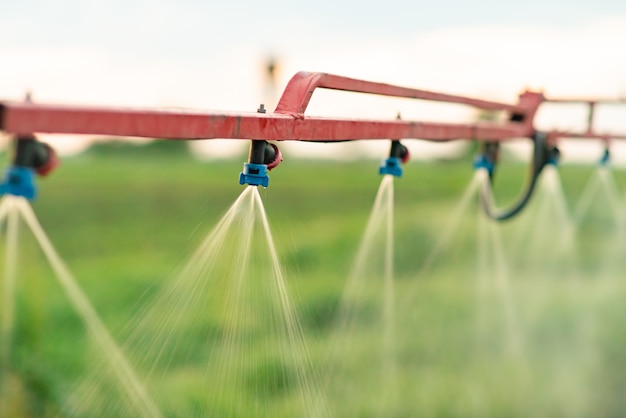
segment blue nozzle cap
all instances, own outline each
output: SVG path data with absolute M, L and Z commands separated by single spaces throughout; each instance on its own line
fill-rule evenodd
M 13 166 L 5 169 L 5 175 L 0 184 L 0 195 L 11 194 L 11 195 L 24 197 L 30 200 L 34 199 L 36 195 L 36 189 L 34 181 L 35 174 L 33 169 L 19 166 Z
M 399 158 L 394 157 L 390 157 L 384 160 L 379 168 L 379 174 L 382 175 L 388 175 L 386 174 L 392 175 L 396 177 L 401 177 L 403 173 L 402 166 L 401 168 L 402 160 Z
M 246 184 L 254 186 L 262 185 L 264 187 L 268 187 L 269 183 L 269 177 L 267 174 L 267 166 L 263 164 L 244 163 L 243 173 L 240 173 L 239 182 L 240 185 Z
M 487 170 L 488 174 L 492 177 L 494 169 L 495 168 L 495 164 L 490 160 L 486 154 L 479 154 L 475 159 L 473 164 L 473 168 L 476 170 L 481 169 L 481 168 Z
M 555 152 L 551 152 L 546 162 L 546 165 L 551 165 L 555 167 L 558 167 L 559 163 L 560 155 L 558 151 L 558 150 Z
M 600 160 L 599 163 L 603 167 L 608 165 L 610 162 L 610 152 L 608 148 L 606 150 L 605 148 L 603 155 Z

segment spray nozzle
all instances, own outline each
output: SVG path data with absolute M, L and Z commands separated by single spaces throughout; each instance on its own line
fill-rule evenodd
M 56 168 L 59 163 L 59 159 L 56 153 L 52 147 L 45 143 L 40 142 L 32 135 L 25 135 L 14 138 L 13 145 L 11 166 L 5 171 L 5 175 L 0 185 L 0 195 L 9 194 L 25 197 L 32 200 L 36 194 L 36 188 L 34 182 L 34 175 L 46 176 Z
M 39 141 L 31 135 L 17 137 L 14 142 L 12 165 L 31 169 L 41 176 L 46 176 L 58 166 L 59 162 L 58 156 L 52 147 L 45 143 Z
M 481 152 L 476 157 L 474 161 L 473 166 L 475 170 L 481 169 L 485 169 L 488 173 L 490 178 L 493 176 L 498 159 L 499 155 L 499 143 L 495 142 L 484 142 L 481 146 Z
M 254 186 L 259 186 L 268 187 L 269 183 L 269 177 L 266 173 L 273 169 L 283 160 L 281 152 L 276 145 L 271 144 L 264 140 L 251 140 L 248 162 L 244 164 L 243 172 L 240 173 L 239 184 L 246 184 Z
M 409 161 L 410 157 L 410 154 L 407 148 L 397 140 L 392 140 L 389 156 L 388 158 L 384 160 L 379 168 L 379 174 L 384 175 L 388 174 L 397 177 L 401 177 L 403 172 L 401 165 Z
M 602 156 L 599 162 L 600 166 L 605 167 L 609 165 L 610 161 L 610 151 L 608 147 L 604 149 L 604 151 Z
M 557 167 L 559 163 L 560 159 L 560 153 L 559 149 L 555 146 L 553 146 L 553 147 L 547 150 L 547 154 L 546 165 L 551 165 Z

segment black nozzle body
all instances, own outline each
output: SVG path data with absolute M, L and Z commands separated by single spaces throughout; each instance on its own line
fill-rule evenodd
M 252 140 L 250 146 L 248 162 L 254 164 L 269 164 L 276 160 L 277 153 L 276 148 L 264 140 Z
M 402 144 L 401 144 L 399 140 L 392 140 L 391 142 L 391 146 L 390 150 L 389 157 L 394 158 L 398 158 L 402 160 L 404 160 L 408 154 L 408 149 Z
M 18 166 L 36 169 L 38 169 L 46 165 L 50 160 L 52 152 L 51 148 L 46 144 L 38 141 L 34 136 L 23 136 L 18 138 L 14 141 L 13 160 L 13 165 Z

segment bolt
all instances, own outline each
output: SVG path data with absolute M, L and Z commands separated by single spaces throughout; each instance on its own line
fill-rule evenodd
M 259 108 L 257 110 L 258 113 L 266 113 L 265 104 L 261 103 Z

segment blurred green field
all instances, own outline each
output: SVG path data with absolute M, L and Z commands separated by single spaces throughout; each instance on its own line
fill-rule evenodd
M 397 281 L 397 401 L 386 413 L 376 413 L 376 375 L 371 373 L 370 364 L 356 361 L 351 379 L 344 384 L 355 389 L 341 399 L 327 400 L 336 416 L 427 416 L 526 417 L 623 416 L 626 405 L 622 394 L 626 379 L 626 354 L 621 352 L 626 340 L 622 260 L 615 254 L 606 262 L 608 236 L 616 230 L 603 207 L 595 208 L 579 227 L 576 257 L 550 266 L 536 265 L 546 276 L 514 274 L 533 262 L 508 252 L 514 298 L 525 337 L 524 360 L 507 354 L 505 343 L 507 332 L 496 292 L 485 299 L 476 297 L 476 203 L 462 221 L 452 244 L 425 275 L 417 276 L 472 176 L 470 157 L 457 162 L 410 162 L 403 178 L 395 180 L 395 243 L 394 268 Z M 186 153 L 181 143 L 170 142 L 142 149 L 127 145 L 104 146 L 68 160 L 49 178 L 40 181 L 40 197 L 32 204 L 45 230 L 108 328 L 117 336 L 144 300 L 169 279 L 244 189 L 236 183 L 242 161 L 199 162 Z M 321 375 L 327 372 L 326 349 L 342 294 L 380 182 L 375 161 L 330 162 L 291 160 L 287 160 L 271 174 L 270 188 L 260 191 L 313 361 Z M 76 381 L 88 374 L 90 345 L 81 322 L 62 295 L 33 239 L 21 229 L 17 323 L 12 367 L 7 373 L 11 417 L 65 417 L 60 407 Z M 499 201 L 511 202 L 521 187 L 527 169 L 522 164 L 506 164 L 499 172 L 495 191 Z M 573 207 L 594 168 L 565 165 L 560 171 L 569 207 Z M 487 308 L 487 333 L 480 333 L 472 326 L 480 308 Z M 346 336 L 361 341 L 364 354 L 375 335 L 357 331 Z M 523 218 L 502 226 L 505 239 L 519 233 Z M 189 385 L 180 402 L 201 397 L 203 389 Z M 626 174 L 615 170 L 617 185 L 626 184 Z M 371 357 L 354 352 L 354 359 Z M 281 416 L 290 416 L 288 405 Z M 279 386 L 274 390 L 287 397 Z M 555 278 L 546 285 L 545 277 Z

